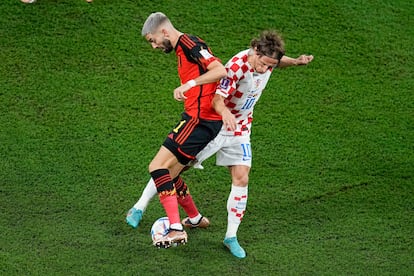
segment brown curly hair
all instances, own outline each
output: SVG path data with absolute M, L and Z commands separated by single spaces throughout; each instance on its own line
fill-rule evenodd
M 264 56 L 271 57 L 269 58 L 274 58 L 280 61 L 280 60 L 285 53 L 284 42 L 282 38 L 276 31 L 272 30 L 266 30 L 261 33 L 259 37 L 252 39 L 250 44 L 251 48 L 255 49 L 258 54 Z

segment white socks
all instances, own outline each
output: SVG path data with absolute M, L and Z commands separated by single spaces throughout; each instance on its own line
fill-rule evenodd
M 192 218 L 189 218 L 191 223 L 193 224 L 197 224 L 200 220 L 202 217 L 203 216 L 199 213 L 196 217 Z
M 233 185 L 232 186 L 228 199 L 227 203 L 228 219 L 227 231 L 225 237 L 228 238 L 237 236 L 237 231 L 245 212 L 247 203 L 248 187 L 241 187 Z
M 154 182 L 152 178 L 148 181 L 148 182 L 139 200 L 138 201 L 133 207 L 138 210 L 138 209 L 143 211 L 144 212 L 150 201 L 156 194 L 157 196 L 157 190 Z

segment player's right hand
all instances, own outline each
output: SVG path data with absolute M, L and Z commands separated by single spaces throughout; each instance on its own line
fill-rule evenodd
M 184 95 L 190 88 L 191 88 L 189 84 L 186 83 L 178 87 L 174 90 L 174 98 L 178 101 L 183 101 L 188 98 Z

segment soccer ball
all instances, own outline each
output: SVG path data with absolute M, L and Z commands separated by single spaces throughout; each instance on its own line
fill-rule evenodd
M 151 229 L 151 237 L 154 245 L 157 241 L 163 237 L 168 234 L 169 230 L 170 224 L 168 217 L 161 217 L 154 222 Z
M 21 0 L 21 2 L 26 3 L 33 3 L 37 1 L 35 0 Z

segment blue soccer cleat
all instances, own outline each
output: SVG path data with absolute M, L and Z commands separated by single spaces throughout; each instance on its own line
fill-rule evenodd
M 131 208 L 128 212 L 126 218 L 126 220 L 127 224 L 134 228 L 137 228 L 142 218 L 143 213 L 142 210 Z
M 236 237 L 233 237 L 229 238 L 225 238 L 223 242 L 224 244 L 230 251 L 234 256 L 241 259 L 246 257 L 246 253 L 245 251 L 239 244 Z

